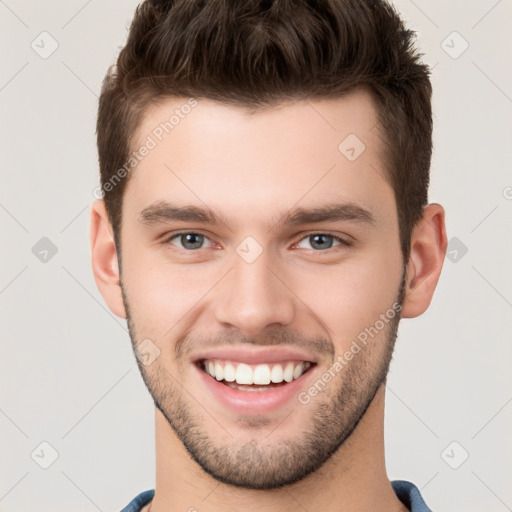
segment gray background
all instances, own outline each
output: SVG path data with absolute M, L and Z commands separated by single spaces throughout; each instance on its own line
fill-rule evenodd
M 154 408 L 137 368 L 124 322 L 110 314 L 97 290 L 91 272 L 88 239 L 89 214 L 98 177 L 95 131 L 97 100 L 103 75 L 123 44 L 137 0 L 45 1 L 0 0 L 0 85 L 1 161 L 0 218 L 1 233 L 0 298 L 1 344 L 0 377 L 0 511 L 117 511 L 141 491 L 154 487 Z M 510 379 L 512 286 L 511 278 L 512 144 L 511 1 L 398 1 L 396 5 L 412 28 L 417 30 L 425 61 L 433 67 L 435 142 L 430 200 L 446 206 L 449 253 L 432 305 L 421 318 L 403 321 L 388 383 L 385 437 L 389 477 L 414 481 L 434 511 L 512 511 L 512 384 Z M 59 46 L 45 59 L 40 54 L 52 50 L 53 39 Z M 207 500 L 199 510 L 209 509 Z

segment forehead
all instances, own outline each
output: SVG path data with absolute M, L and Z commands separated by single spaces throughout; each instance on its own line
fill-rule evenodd
M 159 144 L 172 133 L 175 137 L 184 131 L 183 127 L 192 124 L 186 118 L 193 119 L 194 128 L 199 138 L 202 131 L 206 135 L 212 128 L 227 135 L 231 129 L 239 130 L 243 126 L 243 131 L 263 137 L 266 132 L 274 139 L 276 129 L 285 128 L 280 134 L 282 139 L 299 138 L 303 136 L 310 138 L 317 136 L 337 139 L 351 128 L 354 134 L 367 139 L 369 131 L 377 133 L 379 127 L 376 102 L 369 91 L 361 89 L 334 99 L 290 100 L 279 104 L 257 108 L 234 106 L 203 98 L 176 97 L 160 99 L 154 104 L 147 107 L 143 115 L 140 125 L 132 138 L 132 149 L 140 147 L 149 135 Z
M 148 108 L 133 140 L 132 149 L 138 151 L 145 146 L 150 147 L 131 174 L 125 195 L 140 210 L 152 202 L 179 199 L 187 203 L 206 204 L 212 208 L 234 207 L 239 214 L 269 211 L 290 207 L 298 201 L 305 205 L 321 201 L 358 200 L 374 211 L 384 206 L 382 194 L 393 197 L 388 184 L 381 155 L 383 147 L 374 99 L 365 91 L 358 91 L 337 99 L 289 101 L 276 106 L 251 111 L 205 99 L 170 98 Z M 374 198 L 368 192 L 374 190 Z

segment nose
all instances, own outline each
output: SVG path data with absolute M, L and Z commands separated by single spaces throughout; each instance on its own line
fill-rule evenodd
M 237 329 L 246 336 L 251 337 L 260 335 L 263 330 L 270 327 L 281 327 L 291 323 L 295 314 L 294 297 L 293 292 L 287 287 L 285 278 L 275 265 L 272 265 L 265 251 L 254 261 L 250 264 L 237 254 L 234 255 L 233 268 L 222 282 L 222 286 L 216 290 L 217 295 L 215 299 L 215 319 L 226 328 Z

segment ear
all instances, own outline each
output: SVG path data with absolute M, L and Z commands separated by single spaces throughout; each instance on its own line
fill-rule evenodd
M 422 217 L 413 230 L 411 241 L 411 250 L 406 269 L 406 285 L 405 296 L 402 311 L 402 318 L 412 318 L 421 315 L 428 309 L 438 282 L 444 261 L 447 245 L 445 222 L 445 212 L 441 205 L 433 203 L 424 207 Z
M 96 283 L 98 288 L 109 308 L 114 314 L 122 318 L 126 318 L 126 314 L 121 291 L 117 251 L 115 245 L 113 232 L 103 200 L 97 200 L 92 204 L 90 231 L 90 239 L 92 262 L 92 267 Z

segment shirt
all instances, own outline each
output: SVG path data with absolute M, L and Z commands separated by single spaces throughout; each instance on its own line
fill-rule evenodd
M 392 487 L 399 500 L 412 512 L 432 512 L 423 499 L 417 487 L 412 482 L 401 480 L 396 480 L 391 482 Z M 119 512 L 141 512 L 139 511 L 153 499 L 155 489 L 142 492 L 137 496 L 124 508 Z

